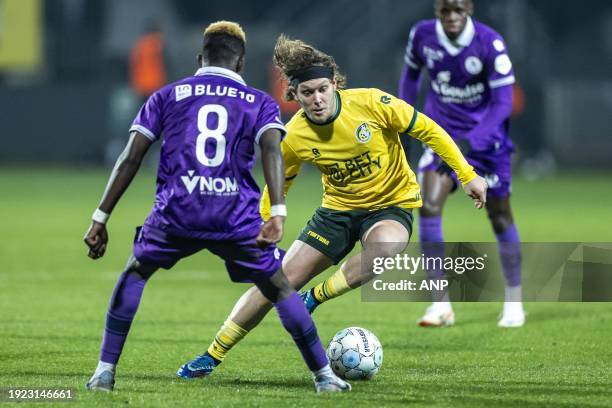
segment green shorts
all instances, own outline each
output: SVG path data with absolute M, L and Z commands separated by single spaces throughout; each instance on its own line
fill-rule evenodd
M 364 210 L 358 210 L 340 211 L 319 207 L 300 234 L 297 239 L 302 241 L 321 252 L 333 260 L 334 264 L 338 264 L 354 247 L 357 241 L 361 240 L 362 236 L 377 222 L 384 220 L 394 220 L 405 226 L 411 236 L 412 232 L 413 217 L 411 209 L 407 209 L 394 206 L 374 211 Z

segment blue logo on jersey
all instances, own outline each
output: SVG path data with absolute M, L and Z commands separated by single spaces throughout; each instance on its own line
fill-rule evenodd
M 368 142 L 371 138 L 371 132 L 367 124 L 368 123 L 363 123 L 357 128 L 356 133 L 356 137 L 358 142 L 364 144 Z

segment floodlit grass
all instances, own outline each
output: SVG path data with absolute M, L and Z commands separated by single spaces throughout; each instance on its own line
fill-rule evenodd
M 611 350 L 608 343 L 612 335 L 612 308 L 609 304 L 527 303 L 529 315 L 525 328 L 504 331 L 495 327 L 501 303 L 456 304 L 457 326 L 445 330 L 418 329 L 414 323 L 427 305 L 416 303 L 361 303 L 358 290 L 323 306 L 313 315 L 324 343 L 340 328 L 360 325 L 374 331 L 384 346 L 384 364 L 379 374 L 370 382 L 354 382 L 352 394 L 315 396 L 309 375 L 293 344 L 273 313 L 238 346 L 210 379 L 183 382 L 173 375 L 180 365 L 205 349 L 246 285 L 231 284 L 220 260 L 204 252 L 179 263 L 172 271 L 160 270 L 148 285 L 118 368 L 116 390 L 113 394 L 87 393 L 83 387 L 96 365 L 106 306 L 115 281 L 129 255 L 135 226 L 141 224 L 153 201 L 154 175 L 145 171 L 135 182 L 117 208 L 109 224 L 110 244 L 106 257 L 95 262 L 88 259 L 82 239 L 107 178 L 107 170 L 1 168 L 0 172 L 2 235 L 0 249 L 0 388 L 13 387 L 75 388 L 78 405 L 135 404 L 145 406 L 340 406 L 375 405 L 488 407 L 493 406 L 566 407 L 610 406 L 612 399 Z M 517 180 L 514 186 L 513 208 L 523 241 L 612 241 L 611 223 L 612 193 L 607 177 L 590 174 L 558 177 L 533 183 Z M 456 193 L 445 210 L 445 235 L 448 241 L 493 241 L 485 213 L 474 210 L 469 200 Z M 315 172 L 299 175 L 289 196 L 289 215 L 283 247 L 288 247 L 320 201 L 321 187 Z

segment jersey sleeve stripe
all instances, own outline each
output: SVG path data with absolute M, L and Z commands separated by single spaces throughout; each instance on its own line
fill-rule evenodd
M 512 74 L 510 76 L 490 81 L 489 82 L 489 87 L 492 88 L 496 88 L 513 84 L 515 83 L 515 78 Z
M 139 132 L 152 141 L 154 142 L 159 139 L 158 138 L 152 131 L 144 127 L 145 126 L 135 124 L 130 127 L 130 132 L 135 131 Z
M 269 123 L 260 128 L 256 135 L 255 139 L 255 143 L 259 144 L 259 140 L 261 136 L 266 130 L 274 128 L 280 130 L 281 132 L 281 140 L 283 139 L 287 132 L 286 128 L 281 124 L 277 123 Z
M 296 178 L 298 174 L 294 174 L 296 175 L 290 176 L 285 178 L 285 181 L 289 181 L 294 179 Z
M 414 111 L 413 116 L 410 122 L 408 127 L 404 133 L 409 133 L 413 128 L 416 122 L 418 112 L 415 108 Z

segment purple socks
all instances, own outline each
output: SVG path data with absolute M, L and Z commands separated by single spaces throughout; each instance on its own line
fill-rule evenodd
M 288 298 L 278 302 L 274 305 L 281 321 L 286 330 L 290 333 L 301 353 L 304 360 L 311 371 L 319 370 L 329 364 L 325 352 L 318 335 L 316 328 L 312 319 L 298 294 L 294 291 Z
M 103 337 L 101 349 L 100 360 L 107 363 L 117 364 L 133 319 L 138 307 L 146 281 L 135 272 L 128 273 L 124 272 L 119 278 L 117 282 L 112 296 L 107 314 L 106 324 Z
M 496 235 L 501 262 L 504 275 L 508 287 L 516 287 L 521 285 L 521 252 L 519 235 L 515 225 L 512 224 L 502 232 Z M 442 227 L 442 222 L 441 217 L 419 217 L 420 237 L 423 252 L 426 257 L 444 257 L 444 252 L 443 245 L 434 244 L 443 242 Z M 443 272 L 440 270 L 427 270 L 431 279 L 439 279 L 443 277 Z
M 516 287 L 521 285 L 521 256 L 520 239 L 515 224 L 512 224 L 502 232 L 496 235 L 501 262 L 507 286 L 510 287 Z
M 444 258 L 444 250 L 442 230 L 442 221 L 441 217 L 419 217 L 419 230 L 421 247 L 425 258 L 436 257 Z M 443 271 L 439 269 L 434 269 L 426 271 L 431 279 L 439 279 L 444 277 Z

